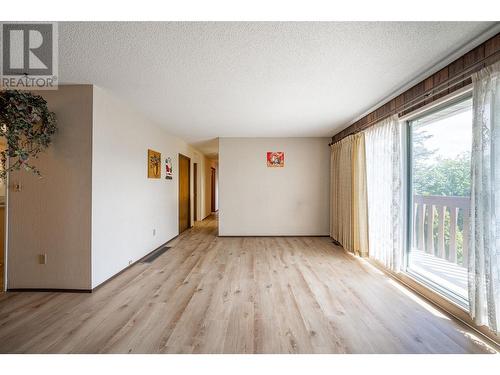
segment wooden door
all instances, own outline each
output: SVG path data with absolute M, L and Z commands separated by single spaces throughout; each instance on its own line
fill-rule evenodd
M 191 226 L 190 214 L 190 158 L 187 157 L 179 153 L 179 233 L 181 233 L 187 229 Z
M 193 201 L 194 199 L 193 206 L 193 211 L 194 209 L 193 215 L 193 219 L 196 223 L 197 219 L 197 212 L 198 190 L 198 186 L 197 169 L 198 165 L 197 163 L 193 163 Z
M 212 167 L 211 170 L 211 212 L 215 212 L 216 210 L 216 172 L 215 168 Z

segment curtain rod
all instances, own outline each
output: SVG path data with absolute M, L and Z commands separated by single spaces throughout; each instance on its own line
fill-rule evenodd
M 330 146 L 349 136 L 364 130 L 374 124 L 392 115 L 401 113 L 427 100 L 431 96 L 437 95 L 445 91 L 450 88 L 450 86 L 459 84 L 469 79 L 476 70 L 477 67 L 483 64 L 486 60 L 490 60 L 500 54 L 500 50 L 491 55 L 480 60 L 473 64 L 469 67 L 455 76 L 447 79 L 431 89 L 417 96 L 411 100 L 388 112 L 383 116 L 367 123 L 349 133 L 336 142 L 330 142 L 329 145 Z M 378 108 L 378 109 L 385 105 L 394 99 L 394 98 L 383 105 Z M 417 84 L 421 84 L 424 80 Z

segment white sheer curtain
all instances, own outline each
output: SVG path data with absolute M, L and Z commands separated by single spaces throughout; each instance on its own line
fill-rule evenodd
M 365 131 L 366 164 L 368 209 L 369 257 L 375 259 L 391 270 L 399 272 L 402 261 L 402 238 L 403 234 L 401 168 L 401 153 L 400 126 L 397 116 L 392 116 Z
M 473 132 L 472 165 L 471 210 L 471 228 L 469 260 L 469 306 L 471 316 L 478 325 L 488 325 L 493 332 L 498 332 L 500 321 L 500 62 L 473 74 Z

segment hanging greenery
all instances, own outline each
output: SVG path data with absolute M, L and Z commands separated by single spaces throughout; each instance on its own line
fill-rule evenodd
M 13 90 L 0 91 L 0 136 L 5 138 L 6 144 L 6 149 L 0 153 L 1 164 L 3 168 L 0 172 L 0 179 L 5 181 L 9 172 L 23 169 L 30 171 L 41 177 L 40 171 L 31 163 L 31 159 L 36 159 L 39 153 L 46 149 L 50 145 L 52 137 L 57 129 L 55 114 L 48 110 L 47 103 L 41 96 L 35 95 L 29 92 Z M 9 162 L 7 166 L 7 159 Z

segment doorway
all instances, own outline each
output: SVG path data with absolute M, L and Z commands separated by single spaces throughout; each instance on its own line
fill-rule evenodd
M 216 212 L 216 172 L 215 168 L 211 167 L 211 212 Z
M 468 306 L 467 275 L 471 174 L 472 118 L 472 99 L 470 94 L 431 110 L 408 122 L 409 163 L 408 174 L 410 212 L 407 271 L 420 281 L 463 307 Z
M 193 215 L 193 219 L 195 223 L 198 219 L 197 218 L 197 211 L 198 204 L 197 206 L 198 197 L 198 193 L 197 195 L 198 189 L 198 165 L 197 163 L 193 163 L 193 200 L 194 198 L 193 207 L 193 211 L 194 209 Z
M 190 196 L 190 165 L 191 159 L 181 154 L 179 154 L 179 234 L 191 227 Z

